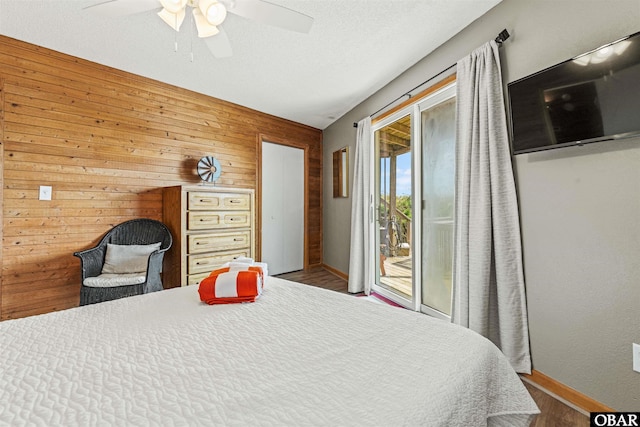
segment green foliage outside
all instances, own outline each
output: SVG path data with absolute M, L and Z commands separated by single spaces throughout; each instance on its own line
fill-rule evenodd
M 398 211 L 402 213 L 410 219 L 411 219 L 411 208 L 412 210 L 411 201 L 411 197 L 408 195 L 400 195 L 402 196 L 397 196 L 396 201 L 396 206 Z

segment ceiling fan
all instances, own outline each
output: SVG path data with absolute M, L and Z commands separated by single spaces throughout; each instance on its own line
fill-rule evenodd
M 83 8 L 107 17 L 115 17 L 145 12 L 163 7 L 157 14 L 165 23 L 178 32 L 190 7 L 199 37 L 202 38 L 213 55 L 218 58 L 228 57 L 232 55 L 232 48 L 226 33 L 221 26 L 226 18 L 228 12 L 261 23 L 301 33 L 308 33 L 313 23 L 313 18 L 291 9 L 262 0 L 108 0 Z

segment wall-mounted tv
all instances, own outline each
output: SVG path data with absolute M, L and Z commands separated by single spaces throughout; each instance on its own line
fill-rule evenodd
M 511 83 L 508 87 L 511 121 L 512 148 L 515 154 L 594 142 L 640 136 L 640 32 L 629 36 Z

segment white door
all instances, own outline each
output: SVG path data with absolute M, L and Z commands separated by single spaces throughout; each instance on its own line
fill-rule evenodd
M 304 269 L 304 150 L 263 141 L 262 146 L 261 182 L 262 212 L 262 245 L 261 249 L 262 261 L 268 264 L 269 274 L 274 275 Z

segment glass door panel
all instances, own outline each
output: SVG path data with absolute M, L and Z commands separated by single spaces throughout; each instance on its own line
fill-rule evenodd
M 454 188 L 455 176 L 455 113 L 456 103 L 455 96 L 445 100 L 422 111 L 421 117 L 422 179 L 421 185 L 423 202 L 421 234 L 422 248 L 422 258 L 421 267 L 422 281 L 421 302 L 431 314 L 450 316 L 451 312 L 453 245 Z
M 403 299 L 412 301 L 413 288 L 412 225 L 412 178 L 413 174 L 412 161 L 412 133 L 411 114 L 399 118 L 374 131 L 376 176 L 375 205 L 377 214 L 376 259 L 378 266 L 376 274 L 376 284 L 385 290 Z

